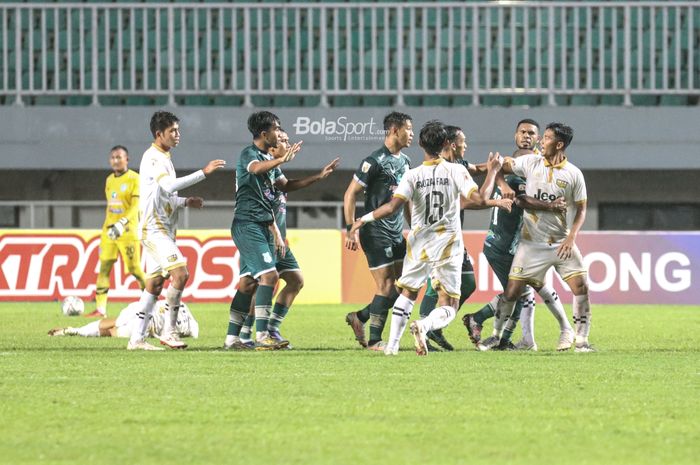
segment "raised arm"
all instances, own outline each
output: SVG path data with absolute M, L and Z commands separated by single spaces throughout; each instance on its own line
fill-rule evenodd
M 364 215 L 353 223 L 348 235 L 353 237 L 357 236 L 359 229 L 364 225 L 371 222 L 384 218 L 393 214 L 401 208 L 406 202 L 404 198 L 396 195 L 395 194 L 389 202 L 382 205 L 376 209 Z
M 250 162 L 247 168 L 248 172 L 257 175 L 263 174 L 277 167 L 294 159 L 297 153 L 300 151 L 303 140 L 292 145 L 286 152 L 285 156 L 268 160 L 257 160 Z
M 520 208 L 529 210 L 546 211 L 558 213 L 565 213 L 567 208 L 566 200 L 562 196 L 551 202 L 545 202 L 537 199 L 531 196 L 521 195 L 515 199 L 516 206 L 520 207 Z
M 191 186 L 203 180 L 212 172 L 224 167 L 226 163 L 224 160 L 219 159 L 211 161 L 202 169 L 185 176 L 177 178 L 172 177 L 166 173 L 161 174 L 157 179 L 157 182 L 160 187 L 171 194 L 177 191 Z
M 339 164 L 340 158 L 336 158 L 325 166 L 319 173 L 299 179 L 288 179 L 284 177 L 278 179 L 275 184 L 279 189 L 286 193 L 305 188 L 316 182 L 329 176 Z

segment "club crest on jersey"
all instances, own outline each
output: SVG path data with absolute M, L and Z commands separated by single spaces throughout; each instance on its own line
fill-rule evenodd
M 172 255 L 167 257 L 168 262 L 172 262 L 170 263 L 177 261 L 177 257 L 178 258 L 176 254 L 174 254 Z
M 568 186 L 568 182 L 560 179 L 557 179 L 556 181 L 556 185 L 561 188 L 565 188 Z
M 371 166 L 372 165 L 368 162 L 363 162 L 362 166 L 361 167 L 361 172 L 366 173 L 370 170 Z
M 112 199 L 113 198 L 116 198 L 117 197 L 117 193 L 113 191 L 111 194 Z
M 522 274 L 523 272 L 523 268 L 521 267 L 513 267 L 511 271 L 513 275 L 514 273 L 515 275 L 519 274 Z

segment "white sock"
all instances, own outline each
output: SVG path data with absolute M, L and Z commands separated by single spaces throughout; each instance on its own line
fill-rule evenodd
M 501 294 L 494 296 L 488 303 L 488 304 L 491 308 L 494 314 L 496 313 L 497 307 L 500 300 L 500 297 L 503 295 Z
M 403 295 L 400 295 L 395 302 L 392 311 L 392 317 L 390 327 L 390 334 L 388 343 L 389 347 L 398 347 L 401 338 L 404 332 L 413 309 L 415 302 L 411 300 Z
M 535 314 L 535 298 L 533 289 L 528 286 L 525 294 L 521 296 L 522 308 L 520 318 L 522 329 L 522 340 L 527 343 L 531 344 L 535 344 L 534 318 Z
M 80 336 L 87 337 L 100 337 L 100 332 L 99 327 L 100 319 L 78 328 L 76 328 L 75 333 Z
M 163 337 L 167 337 L 171 334 L 176 332 L 178 314 L 181 301 L 182 291 L 171 285 L 166 292 L 167 312 L 164 318 L 164 325 L 161 334 Z
M 560 299 L 555 290 L 545 285 L 538 292 L 552 314 L 556 319 L 560 326 L 560 331 L 573 330 L 569 322 Z
M 573 316 L 576 334 L 576 342 L 587 342 L 590 330 L 591 320 L 591 314 L 589 296 L 587 295 L 576 296 L 576 294 L 573 299 Z
M 149 293 L 148 291 L 144 290 L 139 301 L 139 309 L 137 313 L 139 319 L 135 321 L 134 326 L 131 333 L 130 342 L 135 343 L 143 342 L 146 337 L 150 320 L 157 301 L 157 296 Z
M 508 320 L 512 314 L 516 303 L 515 301 L 507 301 L 503 298 L 499 297 L 498 305 L 496 306 L 494 324 L 493 335 L 500 339 L 502 335 L 505 324 Z
M 233 335 L 227 335 L 225 339 L 225 345 L 229 346 L 233 344 L 233 343 L 238 341 L 241 339 L 237 336 Z
M 456 317 L 456 309 L 449 306 L 443 306 L 433 309 L 428 316 L 421 320 L 421 326 L 425 334 L 430 331 L 444 328 Z

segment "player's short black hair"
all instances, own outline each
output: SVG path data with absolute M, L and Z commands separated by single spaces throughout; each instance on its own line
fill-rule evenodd
M 447 142 L 451 143 L 455 141 L 459 132 L 463 132 L 462 128 L 452 125 L 445 125 L 444 128 L 446 132 L 446 136 Z
M 278 116 L 268 111 L 259 111 L 251 114 L 247 121 L 247 126 L 254 139 L 257 139 L 263 132 L 267 131 L 276 124 L 280 126 L 281 122 Z
M 528 124 L 533 125 L 538 128 L 539 131 L 540 127 L 537 121 L 534 120 L 529 118 L 527 118 L 519 121 L 516 126 L 516 130 L 522 124 Z
M 574 132 L 573 128 L 563 123 L 551 122 L 546 127 L 547 130 L 552 130 L 554 134 L 555 142 L 562 142 L 564 145 L 562 149 L 563 150 L 567 148 L 571 142 L 573 138 Z
M 121 145 L 116 145 L 110 149 L 109 153 L 111 154 L 116 151 L 119 150 L 123 150 L 127 155 L 128 157 L 129 153 L 128 150 L 125 146 Z
M 445 129 L 445 125 L 441 122 L 436 120 L 431 120 L 424 124 L 420 132 L 419 139 L 419 145 L 430 155 L 437 157 L 444 147 L 447 141 L 447 133 Z
M 179 123 L 179 118 L 171 112 L 163 111 L 158 111 L 153 114 L 150 123 L 150 129 L 153 136 L 155 138 L 157 133 L 165 130 L 170 127 L 175 123 Z
M 399 128 L 403 126 L 407 121 L 412 121 L 411 116 L 407 114 L 399 112 L 391 112 L 384 117 L 383 123 L 383 127 L 385 131 L 389 131 L 393 127 Z

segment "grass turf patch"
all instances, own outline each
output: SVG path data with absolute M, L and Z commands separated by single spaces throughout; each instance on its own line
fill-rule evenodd
M 698 307 L 593 306 L 592 341 L 599 351 L 592 354 L 556 353 L 558 327 L 542 305 L 535 318 L 539 353 L 476 353 L 469 341 L 458 317 L 445 332 L 457 351 L 415 357 L 410 334 L 403 336 L 401 353 L 396 358 L 360 350 L 343 318 L 350 306 L 295 306 L 281 328 L 296 348 L 292 351 L 245 353 L 220 351 L 228 319 L 227 305 L 192 304 L 191 309 L 200 323 L 201 335 L 187 351 L 150 353 L 125 351 L 126 339 L 46 336 L 50 327 L 86 324 L 90 319 L 62 317 L 57 303 L 1 303 L 2 333 L 0 340 L 0 455 L 2 463 L 214 463 L 356 464 L 360 463 L 443 464 L 621 464 L 696 463 L 698 435 Z M 113 302 L 109 310 L 114 317 L 121 306 Z

